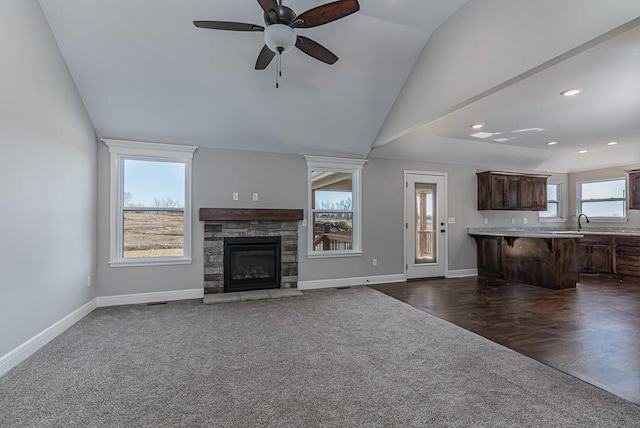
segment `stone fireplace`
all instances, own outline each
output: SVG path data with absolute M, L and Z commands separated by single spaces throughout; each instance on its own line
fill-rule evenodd
M 204 294 L 273 288 L 297 288 L 298 272 L 298 221 L 303 219 L 303 210 L 277 209 L 244 209 L 200 208 L 200 220 L 204 222 Z M 279 240 L 279 264 L 273 272 L 263 266 L 257 266 L 269 259 L 266 242 L 271 242 L 271 246 Z M 225 263 L 228 267 L 231 257 L 236 257 L 235 261 L 241 272 L 237 274 L 235 280 L 225 268 Z M 228 251 L 243 240 L 246 244 L 244 253 L 233 256 Z M 251 275 L 257 277 L 252 280 Z

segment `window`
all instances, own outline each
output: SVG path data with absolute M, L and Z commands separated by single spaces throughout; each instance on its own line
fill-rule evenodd
M 561 214 L 560 207 L 560 197 L 561 193 L 560 188 L 560 184 L 556 183 L 548 183 L 547 186 L 547 210 L 545 211 L 539 212 L 539 217 L 542 219 L 559 219 Z
M 626 220 L 626 182 L 624 178 L 616 178 L 607 180 L 584 182 L 578 184 L 578 214 L 585 214 L 591 219 Z
M 365 160 L 305 156 L 308 166 L 309 202 L 309 243 L 308 256 L 313 257 L 361 255 L 361 173 Z
M 160 264 L 185 264 L 191 262 L 191 162 L 193 153 L 198 147 L 111 140 L 102 140 L 108 145 L 111 156 L 110 266 L 142 266 Z

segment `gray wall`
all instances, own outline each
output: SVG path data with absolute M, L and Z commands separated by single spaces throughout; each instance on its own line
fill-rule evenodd
M 104 296 L 175 290 L 201 289 L 203 285 L 203 257 L 202 253 L 203 225 L 198 219 L 198 210 L 202 207 L 272 208 L 301 208 L 307 210 L 307 165 L 302 156 L 293 155 L 201 148 L 195 152 L 193 166 L 193 264 L 151 267 L 109 267 L 109 155 L 106 145 L 99 144 L 99 212 L 98 261 L 99 295 Z M 483 225 L 483 218 L 487 217 L 492 227 L 511 225 L 512 216 L 521 227 L 523 217 L 529 217 L 529 226 L 537 226 L 538 213 L 506 212 L 477 212 L 476 207 L 476 167 L 372 158 L 364 165 L 363 173 L 363 256 L 357 257 L 307 259 L 307 228 L 299 225 L 299 280 L 303 281 L 396 274 L 404 273 L 404 238 L 403 173 L 407 170 L 448 173 L 448 217 L 456 217 L 456 224 L 448 226 L 449 270 L 475 269 L 475 243 L 466 233 L 467 227 L 479 227 Z M 566 174 L 552 177 L 566 184 Z M 239 201 L 232 201 L 232 192 L 239 192 Z M 251 195 L 255 192 L 259 193 L 259 202 L 254 202 Z M 378 266 L 372 266 L 372 258 L 378 258 Z
M 96 140 L 92 126 L 39 5 L 36 0 L 5 0 L 0 3 L 0 49 L 2 60 L 0 68 L 0 169 L 0 234 L 3 242 L 0 252 L 0 357 L 23 343 L 94 298 L 97 287 L 86 287 L 87 275 L 95 277 L 96 213 Z
M 627 174 L 623 170 L 636 169 L 640 168 L 640 164 L 635 163 L 623 166 L 593 170 L 573 173 L 569 174 L 569 182 L 568 186 L 569 192 L 568 198 L 569 204 L 569 216 L 572 226 L 576 226 L 576 221 L 575 217 L 578 213 L 577 200 L 577 186 L 579 182 L 623 177 L 628 178 Z M 627 210 L 628 223 L 594 222 L 584 227 L 607 227 L 630 228 L 640 228 L 640 210 Z

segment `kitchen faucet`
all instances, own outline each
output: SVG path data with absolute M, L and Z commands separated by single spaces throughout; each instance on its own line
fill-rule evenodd
M 578 217 L 578 231 L 580 231 L 582 227 L 581 221 L 581 217 L 584 216 L 586 220 L 587 223 L 590 223 L 590 221 L 587 215 L 585 214 L 580 214 Z

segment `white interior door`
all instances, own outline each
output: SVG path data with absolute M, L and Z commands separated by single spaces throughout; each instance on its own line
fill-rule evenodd
M 406 270 L 407 279 L 434 277 L 444 277 L 446 268 L 446 208 L 445 204 L 446 186 L 446 175 L 405 173 L 405 218 L 406 248 L 405 252 Z

